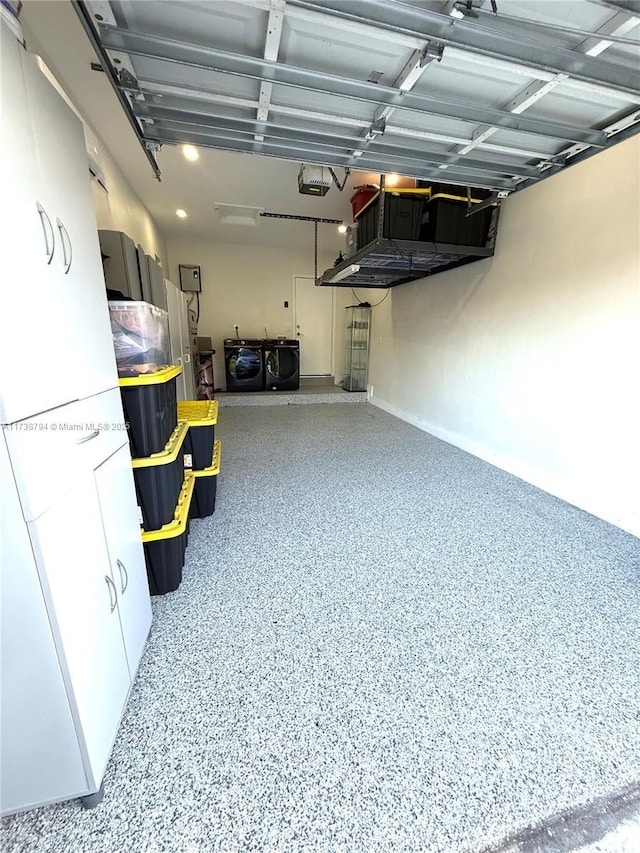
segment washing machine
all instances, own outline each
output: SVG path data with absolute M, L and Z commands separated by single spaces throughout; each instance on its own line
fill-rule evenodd
M 279 338 L 277 339 L 264 339 L 263 344 L 265 386 L 266 390 L 274 391 L 283 390 L 297 390 L 299 386 L 299 341 Z
M 224 350 L 227 391 L 259 391 L 264 390 L 264 372 L 262 352 L 262 340 L 224 339 Z

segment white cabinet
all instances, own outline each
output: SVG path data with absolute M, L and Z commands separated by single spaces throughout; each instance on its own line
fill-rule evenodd
M 178 400 L 195 400 L 195 387 L 194 358 L 195 352 L 191 350 L 193 337 L 189 329 L 189 312 L 186 295 L 169 281 L 165 279 L 164 284 L 166 296 L 167 309 L 169 316 L 169 330 L 173 363 L 183 367 L 182 374 L 178 377 L 177 392 Z
M 135 677 L 149 631 L 151 616 L 148 582 L 144 568 L 144 558 L 139 528 L 131 519 L 138 519 L 138 510 L 128 446 L 124 446 L 95 470 L 95 476 L 112 575 L 118 598 L 118 615 L 131 678 Z
M 0 56 L 2 63 L 0 82 L 1 89 L 2 119 L 0 126 L 0 185 L 3 189 L 0 213 L 0 417 L 4 424 L 57 404 L 60 393 L 50 380 L 49 368 L 55 370 L 59 366 L 54 355 L 47 354 L 45 376 L 30 376 L 26 363 L 25 340 L 30 339 L 42 353 L 51 337 L 51 323 L 58 306 L 57 294 L 51 286 L 49 265 L 52 261 L 54 233 L 53 226 L 38 202 L 35 145 L 28 112 L 24 108 L 26 93 L 20 55 L 22 51 L 12 32 L 3 23 L 1 30 Z M 39 308 L 33 317 L 32 306 L 37 304 Z
M 1 741 L 2 782 L 0 800 L 3 814 L 77 796 L 92 798 L 99 788 L 151 623 L 151 611 L 128 444 L 119 391 L 81 124 L 2 22 L 2 106 L 0 300 L 0 414 L 4 427 L 0 440 L 2 630 Z M 41 359 L 30 367 L 25 361 L 25 338 Z
M 0 378 L 2 401 L 0 414 L 3 423 L 9 423 L 112 387 L 115 367 L 95 217 L 92 205 L 82 125 L 40 70 L 38 59 L 26 53 L 3 23 L 2 28 L 2 210 L 2 249 L 0 260 L 2 330 L 0 336 Z M 26 335 L 43 359 L 38 365 L 25 365 L 24 344 Z
M 167 310 L 167 303 L 164 283 L 162 266 L 153 258 L 147 255 L 146 258 L 148 268 L 151 303 L 164 310 Z
M 117 587 L 112 576 L 100 514 L 99 500 L 92 471 L 87 471 L 85 478 L 36 521 L 29 523 L 29 530 L 41 576 L 72 704 L 77 716 L 78 731 L 86 751 L 86 768 L 91 791 L 99 788 L 130 687 L 130 677 L 117 609 L 118 605 Z
M 118 389 L 6 426 L 2 446 L 7 462 L 0 475 L 10 498 L 3 510 L 3 522 L 12 535 L 2 544 L 3 626 L 2 701 L 3 812 L 51 801 L 92 794 L 99 789 L 133 679 L 136 674 L 151 622 L 151 609 L 128 445 L 124 426 Z M 49 739 L 66 744 L 64 751 L 45 744 L 48 765 L 42 768 L 42 734 L 36 708 L 48 708 L 46 727 Z M 92 409 L 113 418 L 107 430 L 77 419 Z M 6 607 L 20 606 L 19 620 Z
M 0 646 L 2 667 L 1 713 L 2 729 L 2 747 L 0 751 L 0 776 L 2 780 L 2 810 L 9 812 L 56 800 L 62 788 L 71 798 L 89 791 L 83 759 L 55 642 L 53 636 L 28 529 L 22 519 L 17 489 L 14 481 L 4 436 L 0 435 L 0 480 L 2 484 L 1 543 L 2 550 Z

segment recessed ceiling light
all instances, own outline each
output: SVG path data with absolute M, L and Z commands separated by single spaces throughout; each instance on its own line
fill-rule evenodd
M 197 149 L 192 145 L 183 145 L 182 148 L 183 154 L 186 159 L 192 162 L 199 160 L 199 154 Z
M 397 184 L 399 179 L 399 175 L 395 173 L 391 173 L 386 176 L 386 184 L 392 186 L 396 185 Z
M 343 234 L 346 233 L 347 229 L 347 226 L 344 224 L 340 224 L 337 229 L 339 233 Z
M 187 218 L 187 213 L 184 209 L 180 208 L 176 210 L 176 214 L 179 218 L 183 219 Z

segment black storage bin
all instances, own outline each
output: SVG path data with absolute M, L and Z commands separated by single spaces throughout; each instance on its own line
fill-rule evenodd
M 370 213 L 371 203 L 361 212 L 357 220 L 358 227 L 357 232 L 357 250 L 362 249 L 375 239 L 377 226 L 377 216 L 374 218 Z M 377 211 L 378 207 L 376 202 L 372 202 L 375 206 Z
M 211 464 L 203 470 L 196 470 L 192 472 L 195 479 L 195 488 L 190 513 L 190 518 L 204 518 L 210 516 L 215 510 L 215 505 L 217 486 L 217 477 L 220 471 L 221 453 L 221 442 L 217 440 L 214 446 L 213 458 L 210 460 Z
M 469 246 L 484 246 L 487 241 L 492 212 L 491 206 L 471 216 L 466 217 L 467 199 L 446 194 L 436 194 L 425 205 L 420 233 L 420 239 L 424 241 Z
M 190 459 L 185 459 L 185 467 L 200 470 L 211 465 L 213 456 L 215 437 L 215 428 L 218 416 L 218 401 L 180 401 L 177 405 L 178 420 L 187 422 L 189 428 L 184 447 L 185 456 L 189 455 Z
M 413 241 L 419 240 L 424 202 L 424 197 L 404 194 L 385 193 L 385 208 L 382 238 Z M 379 202 L 379 196 L 359 215 L 358 247 L 362 248 L 377 238 Z
M 215 506 L 217 486 L 217 475 L 210 475 L 212 476 L 196 478 L 196 482 L 190 512 L 190 518 L 202 519 L 214 514 Z
M 182 368 L 173 366 L 162 370 L 134 377 L 120 378 L 119 383 L 125 419 L 128 426 L 128 434 L 132 457 L 147 457 L 164 449 L 177 424 L 177 405 L 176 378 L 181 372 Z
M 183 484 L 184 474 L 184 443 L 190 427 L 185 423 L 179 422 L 162 452 L 146 457 L 133 459 L 132 464 L 137 497 L 142 519 L 142 525 L 145 530 L 156 530 L 169 523 L 173 518 Z
M 185 475 L 183 486 L 173 519 L 170 523 L 155 531 L 142 531 L 142 537 L 150 595 L 162 595 L 177 589 L 181 582 L 189 529 L 188 517 L 194 489 L 195 477 L 188 471 Z
M 177 590 L 182 580 L 182 573 L 185 557 L 187 532 L 185 528 L 182 534 L 177 537 L 143 544 L 150 595 L 161 595 Z

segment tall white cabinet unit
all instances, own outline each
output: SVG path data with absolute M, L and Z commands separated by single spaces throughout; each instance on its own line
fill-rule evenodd
M 169 317 L 169 329 L 173 363 L 183 367 L 182 374 L 178 377 L 177 392 L 177 400 L 195 400 L 195 375 L 194 358 L 195 354 L 192 350 L 192 343 L 193 337 L 190 331 L 187 301 L 187 296 L 169 281 L 165 279 L 164 284 L 166 296 L 166 304 Z
M 3 814 L 80 795 L 88 806 L 99 800 L 104 772 L 150 627 L 151 613 L 127 438 L 117 379 L 81 123 L 41 72 L 36 57 L 27 55 L 3 20 L 0 46 L 3 121 L 1 126 L 0 321 L 0 481 L 2 490 L 1 637 L 2 670 L 0 731 L 1 805 Z M 23 360 L 25 311 L 30 337 L 41 359 L 30 377 Z

